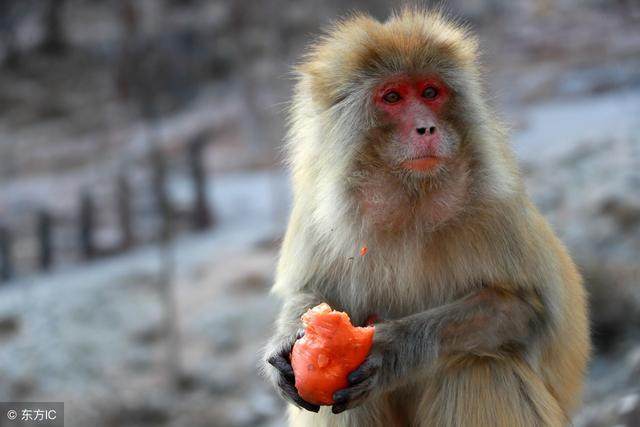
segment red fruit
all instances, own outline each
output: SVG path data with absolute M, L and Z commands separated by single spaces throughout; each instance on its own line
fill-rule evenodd
M 353 327 L 349 317 L 346 313 L 332 310 L 328 304 L 322 303 L 306 312 L 302 317 L 302 321 L 305 328 L 305 335 L 294 344 L 291 355 L 291 362 L 295 376 L 295 385 L 300 396 L 308 402 L 320 405 L 333 405 L 333 393 L 348 386 L 347 376 L 361 365 L 368 355 L 372 345 L 374 332 L 374 326 L 362 327 Z

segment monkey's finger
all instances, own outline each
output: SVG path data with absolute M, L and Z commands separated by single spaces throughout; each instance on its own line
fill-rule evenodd
M 281 389 L 290 400 L 299 407 L 307 410 L 313 412 L 318 412 L 320 408 L 319 406 L 308 402 L 301 398 L 298 393 L 294 385 L 286 382 L 280 381 L 279 385 Z
M 279 355 L 275 355 L 270 357 L 267 361 L 279 371 L 282 376 L 290 382 L 293 382 L 295 378 L 294 375 L 293 369 L 290 364 L 283 356 Z
M 362 365 L 348 375 L 348 381 L 350 385 L 354 385 L 360 383 L 375 373 L 378 368 L 378 365 L 373 363 L 370 361 L 365 361 Z
M 279 352 L 279 354 L 287 360 L 290 360 L 290 356 L 294 345 L 297 340 L 304 336 L 305 332 L 304 329 L 299 329 L 296 334 L 296 335 L 295 339 L 292 339 L 291 342 L 284 346 Z
M 332 407 L 332 413 L 338 414 L 346 410 L 351 409 L 361 404 L 363 400 L 367 397 L 369 393 L 367 392 L 362 394 L 359 398 L 352 400 L 347 401 L 340 403 L 335 403 Z
M 333 396 L 334 404 L 331 411 L 336 414 L 359 405 L 365 399 L 369 396 L 373 382 L 371 378 L 355 386 L 340 390 L 334 393 Z
M 340 404 L 354 402 L 358 401 L 365 397 L 369 394 L 370 390 L 371 380 L 366 381 L 356 386 L 336 391 L 333 395 L 333 399 L 335 404 Z
M 298 396 L 294 399 L 296 404 L 297 404 L 301 407 L 307 410 L 315 413 L 319 412 L 320 406 L 318 405 L 312 404 L 308 402 L 301 398 L 301 397 Z
M 347 404 L 345 403 L 343 404 L 334 404 L 332 407 L 332 413 L 334 414 L 338 414 L 346 410 L 347 408 Z

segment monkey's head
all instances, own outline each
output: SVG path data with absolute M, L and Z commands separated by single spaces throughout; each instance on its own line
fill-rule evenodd
M 382 23 L 370 17 L 358 15 L 335 25 L 327 35 L 314 45 L 297 69 L 300 76 L 294 97 L 290 143 L 293 153 L 294 174 L 303 175 L 298 181 L 313 177 L 318 181 L 312 183 L 318 193 L 331 186 L 334 193 L 341 183 L 344 188 L 372 187 L 386 186 L 394 191 L 378 191 L 378 198 L 394 197 L 403 190 L 413 198 L 435 189 L 450 188 L 454 191 L 467 191 L 475 185 L 494 193 L 509 190 L 515 174 L 499 127 L 486 105 L 479 81 L 476 40 L 468 31 L 439 14 L 407 9 Z M 320 180 L 333 180 L 333 185 L 328 185 Z

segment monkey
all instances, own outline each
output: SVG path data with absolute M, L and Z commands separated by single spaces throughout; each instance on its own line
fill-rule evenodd
M 567 426 L 579 402 L 590 351 L 586 296 L 580 275 L 565 247 L 529 198 L 504 126 L 489 104 L 482 79 L 477 36 L 440 11 L 405 7 L 382 22 L 358 12 L 336 23 L 311 47 L 297 66 L 286 146 L 293 185 L 293 205 L 278 262 L 272 291 L 284 301 L 271 338 L 265 349 L 262 367 L 280 395 L 288 401 L 289 426 Z M 288 354 L 303 332 L 300 316 L 321 301 L 349 314 L 354 324 L 364 325 L 370 316 L 377 316 L 371 352 L 361 366 L 348 375 L 348 387 L 333 393 L 334 405 L 320 407 L 299 397 Z

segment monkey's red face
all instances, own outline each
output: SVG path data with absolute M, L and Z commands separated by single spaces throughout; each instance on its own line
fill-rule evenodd
M 377 147 L 382 158 L 394 168 L 423 175 L 433 175 L 446 164 L 447 160 L 453 155 L 458 139 L 453 130 L 443 117 L 443 112 L 451 95 L 446 85 L 436 77 L 396 76 L 387 80 L 374 91 L 374 104 L 378 114 L 381 129 L 385 130 L 384 144 Z

